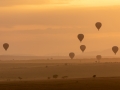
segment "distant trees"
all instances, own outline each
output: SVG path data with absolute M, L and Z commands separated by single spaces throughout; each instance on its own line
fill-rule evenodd
M 48 79 L 51 79 L 51 77 L 48 77 Z
M 68 65 L 66 62 L 65 65 Z
M 93 75 L 93 78 L 97 77 L 95 76 L 97 75 Z
M 54 76 L 53 74 L 53 78 L 56 78 L 54 79 L 58 78 L 58 76 L 56 73 Z
M 22 77 L 18 77 L 19 80 L 22 80 Z
M 64 76 L 61 78 L 65 79 L 69 77 L 68 76 Z

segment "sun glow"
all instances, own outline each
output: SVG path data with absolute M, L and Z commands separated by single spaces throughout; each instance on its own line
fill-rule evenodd
M 120 5 L 120 0 L 73 0 L 69 3 L 72 5 L 76 5 L 85 6 L 85 7 L 88 6 L 86 7 L 91 6 L 107 6 Z

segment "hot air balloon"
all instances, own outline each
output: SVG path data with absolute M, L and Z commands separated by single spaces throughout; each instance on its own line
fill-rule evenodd
M 98 30 L 101 28 L 102 24 L 101 22 L 97 22 L 95 25 Z
M 82 34 L 78 34 L 78 36 L 77 36 L 80 42 L 84 39 L 84 35 Z
M 8 43 L 4 43 L 3 46 L 3 47 L 7 52 L 8 47 L 9 49 L 9 44 Z
M 112 51 L 116 54 L 118 52 L 119 48 L 117 46 L 113 46 L 112 49 Z
M 69 52 L 69 56 L 72 60 L 73 59 L 75 55 L 72 51 L 70 54 Z
M 97 55 L 96 57 L 99 61 L 102 57 L 101 55 Z
M 80 48 L 82 52 L 84 52 L 86 48 L 86 46 L 85 45 L 81 45 Z

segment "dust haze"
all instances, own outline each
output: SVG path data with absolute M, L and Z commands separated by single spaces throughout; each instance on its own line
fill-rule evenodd
M 0 51 L 0 90 L 76 90 L 80 89 L 89 90 L 118 90 L 120 87 L 120 54 L 119 50 L 120 44 L 119 40 L 120 38 L 120 24 L 119 26 L 120 20 L 120 1 L 116 0 L 112 1 L 106 0 L 96 0 L 98 1 L 90 0 L 47 0 L 46 1 L 40 0 L 16 0 L 18 1 L 10 0 L 2 0 L 0 4 Z

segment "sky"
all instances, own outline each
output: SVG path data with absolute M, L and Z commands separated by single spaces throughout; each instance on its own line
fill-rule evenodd
M 11 55 L 36 55 L 40 56 L 53 55 L 59 55 L 59 56 L 63 55 L 67 56 L 69 52 L 73 52 L 77 54 L 81 54 L 82 52 L 80 50 L 80 45 L 86 45 L 86 49 L 85 52 L 98 51 L 109 49 L 113 46 L 120 46 L 120 24 L 119 26 L 120 20 L 120 0 L 1 0 L 0 3 L 0 43 L 1 47 L 0 50 L 0 54 Z M 81 33 L 82 33 L 86 36 L 85 37 L 81 44 L 77 38 L 77 35 Z M 101 22 L 103 24 L 99 32 L 96 28 L 95 23 L 97 22 Z M 9 43 L 10 47 L 9 47 L 8 51 L 6 51 L 2 48 L 3 43 Z

